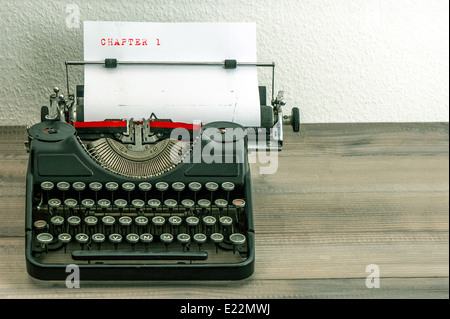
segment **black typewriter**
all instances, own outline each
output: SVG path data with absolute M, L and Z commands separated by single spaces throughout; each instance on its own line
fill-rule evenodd
M 255 234 L 253 216 L 251 179 L 248 158 L 250 132 L 255 136 L 259 128 L 244 128 L 237 123 L 215 122 L 204 125 L 173 122 L 169 119 L 158 119 L 154 113 L 148 119 L 108 119 L 98 122 L 85 122 L 83 118 L 83 86 L 77 86 L 76 96 L 70 94 L 65 99 L 56 87 L 50 98 L 50 105 L 41 108 L 41 122 L 28 128 L 29 138 L 25 145 L 30 155 L 26 180 L 26 260 L 28 273 L 35 278 L 46 280 L 64 280 L 68 275 L 66 267 L 75 263 L 79 268 L 80 280 L 185 280 L 242 279 L 253 275 L 255 259 Z M 274 128 L 275 139 L 268 133 L 266 141 L 256 141 L 256 145 L 282 149 L 282 123 L 294 124 L 294 131 L 299 129 L 298 109 L 294 108 L 291 116 L 283 116 L 280 108 L 284 103 L 281 92 L 267 107 L 265 87 L 260 87 L 261 121 L 266 128 Z M 222 152 L 215 153 L 213 162 L 204 161 L 204 150 L 217 146 L 210 143 L 221 145 Z M 182 129 L 190 139 L 181 138 L 173 132 Z M 229 132 L 246 132 L 241 135 Z

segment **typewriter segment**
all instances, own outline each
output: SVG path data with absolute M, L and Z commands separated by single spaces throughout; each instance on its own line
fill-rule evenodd
M 167 138 L 167 133 L 151 143 L 142 143 L 138 150 L 125 143 L 107 128 L 102 127 L 102 133 L 92 134 L 92 130 L 73 129 L 77 125 L 56 121 L 44 121 L 29 129 L 30 158 L 27 180 L 26 249 L 28 273 L 40 279 L 63 279 L 67 277 L 65 270 L 70 263 L 79 266 L 81 279 L 94 280 L 190 279 L 243 279 L 253 274 L 254 253 L 253 222 L 249 168 L 247 160 L 246 139 L 242 140 L 244 148 L 238 148 L 239 141 L 234 139 L 231 155 L 222 150 L 219 163 L 207 163 L 194 160 L 209 143 L 217 143 L 217 140 L 194 138 L 207 128 L 240 127 L 232 123 L 211 123 L 200 128 L 191 128 L 191 142 Z M 225 161 L 226 156 L 233 158 L 233 162 Z M 153 123 L 157 128 L 167 124 Z M 172 121 L 167 126 L 173 127 Z

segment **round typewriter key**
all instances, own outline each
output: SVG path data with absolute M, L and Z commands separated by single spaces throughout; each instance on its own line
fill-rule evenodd
M 89 236 L 87 234 L 83 233 L 79 233 L 75 236 L 75 240 L 79 243 L 82 250 L 84 249 L 84 245 L 89 242 Z
M 77 226 L 80 225 L 81 220 L 80 217 L 76 216 L 70 216 L 67 220 L 69 224 L 69 225 L 73 226 Z
M 190 241 L 190 235 L 183 233 L 177 235 L 177 241 L 182 244 L 183 250 L 184 251 L 186 246 Z
M 37 241 L 40 243 L 42 248 L 47 252 L 47 245 L 53 241 L 53 237 L 51 234 L 47 233 L 41 233 L 36 236 Z
M 115 218 L 112 216 L 104 216 L 102 219 L 102 223 L 106 226 L 110 226 L 114 225 L 115 221 Z
M 82 205 L 87 211 L 95 205 L 95 201 L 91 199 L 83 199 L 81 203 Z
M 201 249 L 202 244 L 206 242 L 207 240 L 207 236 L 201 233 L 198 233 L 193 236 L 193 239 L 198 245 L 200 251 Z
M 131 245 L 133 251 L 135 246 L 139 241 L 139 235 L 132 233 L 130 233 L 126 235 L 126 239 Z
M 149 233 L 144 233 L 140 235 L 139 238 L 142 243 L 144 243 L 145 247 L 146 251 L 150 242 L 151 243 L 153 240 L 153 235 Z
M 146 226 L 148 223 L 148 218 L 144 216 L 139 216 L 135 218 L 135 224 L 138 226 Z
M 64 218 L 61 216 L 53 216 L 50 221 L 51 221 L 52 224 L 56 226 L 60 226 L 63 225 L 64 221 Z
M 156 216 L 152 218 L 152 223 L 156 226 L 163 226 L 165 223 L 165 218 L 161 216 Z
M 219 222 L 221 225 L 226 227 L 231 226 L 233 221 L 231 217 L 227 216 L 223 216 L 219 218 Z
M 139 199 L 133 199 L 131 203 L 132 205 L 137 211 L 138 212 L 145 206 L 145 202 L 143 200 Z
M 186 222 L 188 225 L 189 226 L 197 226 L 199 223 L 199 219 L 197 217 L 193 216 L 190 216 L 186 218 Z
M 118 190 L 119 186 L 118 183 L 114 182 L 107 182 L 105 185 L 105 189 L 110 192 L 111 192 L 111 202 L 114 202 L 114 192 Z
M 207 226 L 214 226 L 216 222 L 216 218 L 212 216 L 205 216 L 203 219 L 203 223 Z
M 93 216 L 86 216 L 84 220 L 84 223 L 89 227 L 93 227 L 98 224 L 98 220 L 97 217 Z
M 115 233 L 110 235 L 109 234 L 109 238 L 108 236 L 110 242 L 114 244 L 115 249 L 117 249 L 118 244 L 122 242 L 122 235 Z
M 52 225 L 53 230 L 52 232 L 53 234 L 57 234 L 61 232 L 62 231 L 62 227 L 64 223 L 64 218 L 61 216 L 53 216 L 50 221 Z
M 185 188 L 185 184 L 181 182 L 174 182 L 172 185 L 172 189 L 175 191 L 180 192 L 184 190 Z
M 76 182 L 72 184 L 73 189 L 79 192 L 84 190 L 86 186 L 85 183 L 81 182 Z
M 138 184 L 138 188 L 141 192 L 142 191 L 146 192 L 151 190 L 152 186 L 150 183 L 146 182 L 142 182 Z
M 107 199 L 99 199 L 97 203 L 99 207 L 103 209 L 104 210 L 108 209 L 111 205 L 111 202 Z
M 203 212 L 211 206 L 211 202 L 209 200 L 205 199 L 200 199 L 198 202 L 199 207 L 201 208 Z
M 235 186 L 235 184 L 231 182 L 225 182 L 221 184 L 222 189 L 225 191 L 229 192 L 234 190 Z
M 98 182 L 91 182 L 89 185 L 89 189 L 92 191 L 97 192 L 101 190 L 102 188 L 102 184 Z
M 130 192 L 134 190 L 135 188 L 135 184 L 130 182 L 126 182 L 122 184 L 122 189 L 125 191 Z
M 159 182 L 155 184 L 155 186 L 158 191 L 162 192 L 166 191 L 169 187 L 168 183 L 164 182 Z
M 192 182 L 188 184 L 188 188 L 192 191 L 196 192 L 201 190 L 202 186 L 200 183 L 196 182 Z
M 173 241 L 173 235 L 169 233 L 164 233 L 160 235 L 160 239 L 165 245 L 167 250 L 169 244 Z
M 160 207 L 161 203 L 158 199 L 150 199 L 147 204 L 148 204 L 149 207 L 154 211 L 158 208 Z
M 47 224 L 48 223 L 44 220 L 38 220 L 34 222 L 35 233 L 36 232 L 38 234 L 46 232 L 48 227 Z
M 101 233 L 95 233 L 97 234 L 93 234 L 91 238 L 93 243 L 96 243 L 98 248 L 99 251 L 102 243 L 105 241 L 105 235 Z
M 184 199 L 181 201 L 181 205 L 188 211 L 194 207 L 195 203 L 193 200 L 189 199 Z
M 64 253 L 66 253 L 67 245 L 71 240 L 71 235 L 67 233 L 62 233 L 58 235 L 58 239 L 63 245 L 64 249 Z
M 53 190 L 54 186 L 54 183 L 53 183 L 49 181 L 46 181 L 41 183 L 41 189 L 45 191 L 49 191 Z
M 213 192 L 217 191 L 219 187 L 217 183 L 213 182 L 209 182 L 205 184 L 205 187 L 208 191 Z
M 182 218 L 178 216 L 171 216 L 171 218 L 170 216 L 168 220 L 170 224 L 170 225 L 174 226 L 178 226 L 181 225 L 182 221 Z
M 245 207 L 245 201 L 242 199 L 234 199 L 232 202 L 233 205 L 237 208 L 241 208 Z
M 117 199 L 114 201 L 114 205 L 118 208 L 120 213 L 124 210 L 123 209 L 127 206 L 127 201 L 123 199 Z
M 224 199 L 216 199 L 214 203 L 218 207 L 220 216 L 223 212 L 224 208 L 227 208 L 227 213 L 228 211 L 228 201 Z
M 114 182 L 107 182 L 105 185 L 105 187 L 107 190 L 112 192 L 117 190 L 119 187 L 118 183 Z
M 77 204 L 77 200 L 70 198 L 69 198 L 64 201 L 65 206 L 66 206 L 71 209 L 75 208 L 76 207 L 78 203 Z
M 205 188 L 209 191 L 210 191 L 210 201 L 213 202 L 213 198 L 214 192 L 218 190 L 219 186 L 217 183 L 213 182 L 209 182 L 205 184 Z
M 124 228 L 125 228 L 123 232 L 125 234 L 130 232 L 130 227 L 132 223 L 132 218 L 128 216 L 123 216 L 119 218 L 119 224 Z
M 173 199 L 168 199 L 164 201 L 164 205 L 170 210 L 168 211 L 172 211 L 175 208 L 177 207 L 177 201 Z
M 239 245 L 244 244 L 246 240 L 246 237 L 243 235 L 239 233 L 235 233 L 231 235 L 230 235 L 229 239 L 233 244 L 233 253 L 235 253 L 236 246 Z
M 224 236 L 220 233 L 215 233 L 210 236 L 212 242 L 214 242 L 216 247 L 216 253 L 218 253 L 219 243 L 223 242 L 224 238 Z
M 53 198 L 48 201 L 49 208 L 50 206 L 52 213 L 52 214 L 56 214 L 57 210 L 60 206 L 61 204 L 61 200 L 54 198 Z
M 68 191 L 70 188 L 70 184 L 67 182 L 61 181 L 63 182 L 58 182 L 56 186 L 58 190 L 63 191 Z

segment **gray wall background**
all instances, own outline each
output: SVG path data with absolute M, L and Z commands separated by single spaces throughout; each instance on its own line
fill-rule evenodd
M 195 0 L 168 0 L 86 1 L 82 0 L 64 1 L 0 0 L 0 125 L 32 124 L 39 121 L 40 106 L 46 105 L 53 86 L 58 86 L 66 92 L 64 60 L 83 60 L 83 21 L 214 22 L 257 22 L 257 52 L 259 61 L 274 61 L 276 65 L 276 90 L 284 90 L 288 107 L 298 106 L 301 111 L 302 123 L 329 122 L 396 122 L 419 121 L 449 121 L 449 0 Z M 82 68 L 72 68 L 71 76 L 72 92 L 75 85 L 83 82 Z M 261 85 L 270 85 L 270 72 L 260 71 L 259 80 Z M 79 25 L 73 18 L 73 5 L 79 8 Z

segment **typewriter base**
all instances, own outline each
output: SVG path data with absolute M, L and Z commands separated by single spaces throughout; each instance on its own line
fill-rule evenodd
M 167 263 L 167 261 L 156 261 L 151 264 L 134 262 L 134 264 L 113 263 L 113 261 L 105 262 L 88 263 L 87 261 L 75 261 L 70 265 L 77 265 L 79 268 L 80 280 L 235 280 L 244 279 L 252 275 L 254 271 L 254 251 L 250 250 L 248 257 L 245 261 L 236 263 L 203 263 L 195 261 L 183 261 Z M 66 271 L 66 267 L 70 264 L 40 263 L 31 254 L 30 249 L 26 249 L 27 272 L 35 278 L 43 280 L 64 280 L 70 275 L 71 271 Z M 247 237 L 249 247 L 254 247 L 254 233 L 248 232 Z M 32 245 L 32 236 L 31 231 L 26 233 L 26 244 L 28 248 Z

